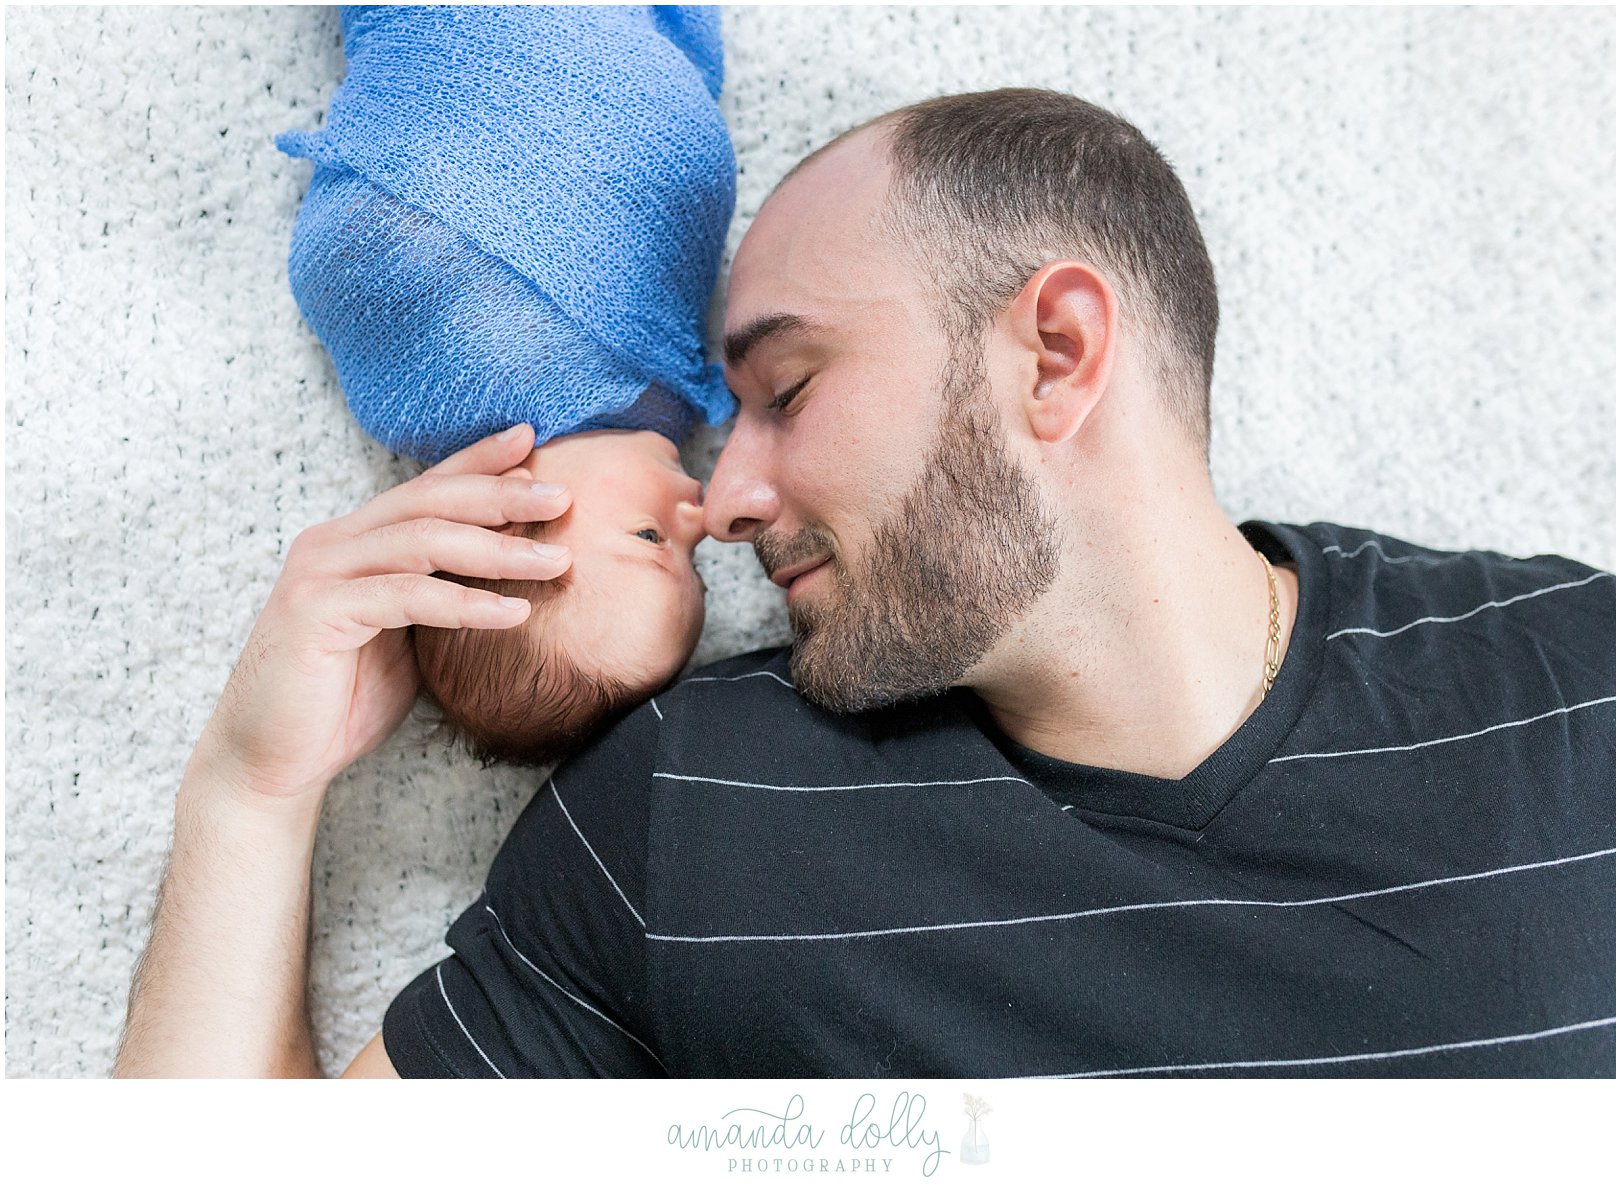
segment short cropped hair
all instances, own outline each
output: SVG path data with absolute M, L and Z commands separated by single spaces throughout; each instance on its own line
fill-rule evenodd
M 930 99 L 890 112 L 843 134 L 797 167 L 861 129 L 878 125 L 883 132 L 893 179 L 881 226 L 909 252 L 939 292 L 941 322 L 956 342 L 979 337 L 1039 270 L 1054 259 L 1075 258 L 1100 268 L 1120 293 L 1122 310 L 1150 350 L 1171 417 L 1208 459 L 1210 428 L 1209 402 L 1219 310 L 1212 264 L 1186 191 L 1163 155 L 1134 125 L 1104 109 L 1069 94 L 1036 88 L 1008 88 Z
M 508 629 L 437 628 L 414 623 L 409 629 L 433 734 L 487 768 L 497 763 L 547 767 L 591 741 L 624 711 L 647 696 L 648 691 L 620 678 L 582 667 L 548 631 L 570 595 L 572 570 L 553 580 L 473 578 L 441 571 L 431 576 L 528 600 L 532 610 L 525 622 Z M 554 533 L 555 521 L 518 523 L 518 533 L 536 541 Z

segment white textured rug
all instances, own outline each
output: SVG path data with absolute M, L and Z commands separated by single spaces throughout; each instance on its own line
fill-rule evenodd
M 803 153 L 856 121 L 931 94 L 1015 84 L 1067 88 L 1135 120 L 1177 165 L 1203 221 L 1223 298 L 1212 451 L 1218 492 L 1232 516 L 1359 524 L 1440 547 L 1559 552 L 1614 569 L 1614 28 L 1611 10 L 815 9 L 729 10 L 725 101 L 741 168 L 734 246 L 769 185 Z M 350 420 L 321 347 L 303 327 L 283 273 L 290 226 L 311 166 L 274 150 L 274 133 L 315 124 L 343 69 L 332 9 L 10 9 L 6 14 L 6 1074 L 95 1077 L 107 1072 L 166 847 L 176 780 L 295 534 L 344 513 L 419 469 L 370 442 Z M 315 856 L 314 1015 L 323 1062 L 335 1072 L 376 1029 L 391 995 L 440 954 L 445 926 L 477 894 L 483 872 L 534 783 L 517 769 L 487 773 L 429 750 L 407 730 L 336 782 Z M 705 545 L 712 602 L 700 660 L 785 639 L 785 618 L 747 550 Z M 704 476 L 722 439 L 715 431 L 688 452 Z

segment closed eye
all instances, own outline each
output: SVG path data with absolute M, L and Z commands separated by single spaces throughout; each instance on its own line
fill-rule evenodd
M 768 410 L 778 411 L 784 409 L 803 389 L 808 383 L 811 377 L 807 377 L 777 396 L 766 406 Z

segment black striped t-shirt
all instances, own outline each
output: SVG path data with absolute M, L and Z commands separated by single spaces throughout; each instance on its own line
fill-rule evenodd
M 1241 531 L 1273 561 L 1297 565 L 1301 602 L 1275 688 L 1229 740 L 1182 780 L 1061 763 L 1001 736 L 968 690 L 879 712 L 837 717 L 811 706 L 790 687 L 784 650 L 761 652 L 713 665 L 634 711 L 540 788 L 495 859 L 482 896 L 448 931 L 454 954 L 413 981 L 386 1012 L 385 1049 L 402 1076 L 576 1075 L 992 1077 L 1150 1075 L 1614 1076 L 1615 1072 L 1615 577 L 1566 558 L 1435 551 L 1362 529 L 1246 522 Z

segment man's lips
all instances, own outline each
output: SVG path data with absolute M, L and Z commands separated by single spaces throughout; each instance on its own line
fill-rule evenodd
M 787 589 L 796 578 L 817 568 L 826 563 L 831 558 L 823 557 L 809 560 L 792 566 L 788 566 L 780 569 L 770 575 L 770 581 L 782 588 Z

